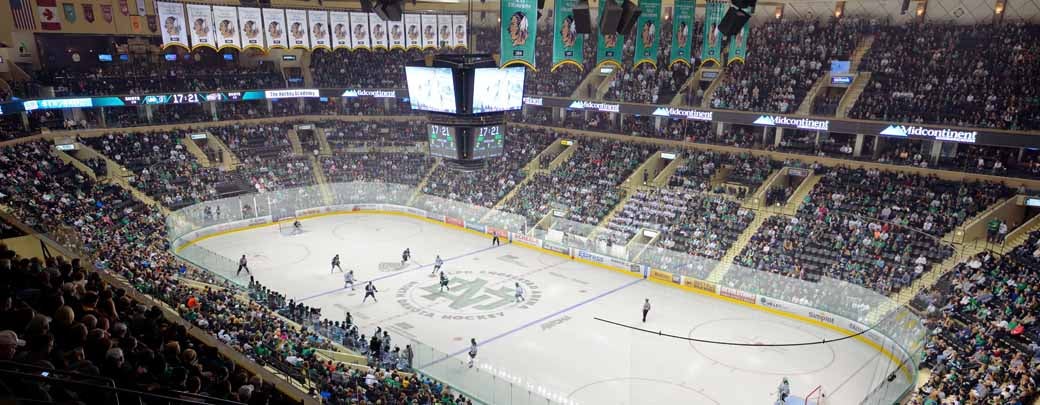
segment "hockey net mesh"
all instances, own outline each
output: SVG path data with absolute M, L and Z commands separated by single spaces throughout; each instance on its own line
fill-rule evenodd
M 824 395 L 822 385 L 818 385 L 804 397 L 804 405 L 824 405 Z

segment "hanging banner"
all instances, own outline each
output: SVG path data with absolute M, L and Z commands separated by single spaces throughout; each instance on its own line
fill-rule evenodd
M 452 47 L 453 38 L 452 31 L 452 23 L 450 15 L 437 15 L 437 21 L 438 35 L 437 40 L 438 48 L 444 48 L 444 49 Z
M 129 15 L 129 8 L 128 1 L 126 0 L 119 0 L 120 11 L 122 15 L 126 16 Z
M 130 21 L 131 31 L 137 33 L 143 33 L 143 28 L 142 17 L 137 15 L 129 16 Z
M 241 42 L 243 49 L 254 48 L 264 50 L 264 43 L 261 31 L 263 26 L 261 18 L 261 12 L 259 8 L 250 8 L 240 7 L 238 9 L 239 25 L 241 33 Z
M 400 21 L 387 21 L 389 36 L 389 49 L 406 49 L 405 44 L 405 32 L 404 23 Z
M 338 49 L 342 48 L 349 49 L 351 46 L 349 13 L 340 11 L 329 11 L 329 22 L 332 27 L 332 44 L 334 49 Z
M 92 23 L 95 21 L 95 16 L 92 4 L 88 4 L 84 3 L 82 5 L 84 18 L 87 22 Z
M 386 50 L 389 49 L 388 38 L 387 21 L 383 21 L 379 16 L 374 13 L 369 13 L 368 15 L 371 37 L 371 44 L 373 49 L 382 49 Z
M 420 15 L 421 21 L 421 37 L 422 49 L 433 49 L 437 47 L 436 36 L 436 15 L 424 14 Z
M 306 10 L 285 9 L 286 23 L 288 27 L 288 33 L 289 47 L 293 49 L 301 48 L 302 49 L 310 49 L 309 30 L 307 19 Z
M 451 16 L 453 27 L 453 38 L 451 46 L 455 48 L 468 48 L 467 17 L 466 15 L 453 15 Z
M 328 16 L 327 11 L 323 10 L 308 10 L 308 18 L 310 25 L 310 36 L 312 49 L 323 49 L 332 50 Z
M 100 7 L 104 21 L 107 23 L 112 23 L 113 19 L 112 5 L 108 4 L 101 4 Z M 184 31 L 182 26 L 182 35 L 186 35 L 186 31 Z M 181 25 L 185 21 L 182 14 Z M 187 42 L 187 40 L 185 37 L 184 41 Z M 183 14 L 183 8 L 181 12 Z M 188 47 L 185 45 L 186 49 Z
M 618 68 L 622 68 L 621 59 L 624 41 L 623 37 L 617 34 L 603 35 L 601 30 L 597 30 L 597 68 L 606 65 L 613 65 Z M 613 0 L 603 0 L 599 2 L 599 15 L 603 15 L 605 6 L 607 1 L 615 1 Z
M 719 65 L 722 63 L 721 57 L 722 34 L 716 29 L 725 14 L 729 5 L 727 2 L 710 1 L 705 6 L 706 13 L 704 25 L 704 32 L 701 50 L 701 66 L 713 62 Z
M 403 17 L 405 27 L 406 45 L 406 49 L 422 49 L 421 34 L 421 16 L 417 14 L 408 14 Z
M 537 14 L 538 0 L 505 0 L 500 2 L 501 6 L 501 50 L 500 63 L 502 67 L 518 64 L 523 65 L 536 71 L 535 48 L 537 29 Z
M 235 7 L 225 6 L 212 6 L 213 18 L 216 28 L 218 49 L 231 48 L 241 50 L 241 45 L 240 32 L 239 32 L 237 11 Z
M 262 8 L 262 13 L 266 44 L 268 49 L 284 48 L 288 48 L 288 44 L 285 31 L 286 23 L 283 9 Z
M 62 4 L 64 16 L 66 21 L 70 23 L 74 23 L 77 18 L 75 9 L 75 5 L 72 3 L 64 3 Z
M 153 33 L 157 31 L 158 27 L 158 23 L 157 16 L 153 15 L 147 15 L 146 18 L 147 25 L 149 29 L 149 31 Z
M 145 4 L 145 0 L 136 0 L 136 10 L 137 16 L 143 16 L 147 15 L 146 5 Z
M 748 46 L 747 43 L 750 33 L 750 24 L 745 24 L 743 28 L 729 41 L 728 50 L 727 64 L 731 64 L 737 62 L 744 63 L 747 55 Z
M 61 24 L 60 19 L 57 13 L 57 5 L 55 0 L 37 0 L 37 8 L 39 13 L 41 28 L 43 30 L 61 30 Z
M 673 25 L 669 67 L 677 63 L 684 63 L 691 66 L 691 50 L 692 42 L 690 34 L 694 28 L 695 8 L 695 0 L 676 0 L 673 6 L 672 23 Z
M 211 8 L 209 5 L 193 4 L 186 4 L 187 9 L 188 21 L 190 21 L 190 30 L 191 48 L 192 50 L 205 47 L 216 49 L 212 18 Z
M 369 22 L 367 13 L 357 12 L 350 12 L 350 19 L 352 46 L 355 50 L 360 49 L 371 49 Z
M 642 64 L 648 63 L 656 69 L 659 50 L 659 30 L 661 22 L 661 0 L 640 0 L 638 6 L 642 12 L 637 21 L 634 33 L 636 35 L 635 42 L 634 67 L 637 67 Z
M 583 70 L 582 57 L 584 35 L 577 34 L 573 10 L 576 0 L 554 0 L 554 6 L 553 45 L 552 72 L 561 66 L 569 64 L 577 67 L 579 71 Z

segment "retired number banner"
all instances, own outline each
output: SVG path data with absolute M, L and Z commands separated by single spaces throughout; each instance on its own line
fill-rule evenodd
M 340 11 L 330 11 L 329 15 L 331 30 L 333 48 L 338 49 L 342 48 L 351 49 L 350 26 L 349 13 Z
M 286 24 L 288 25 L 288 37 L 290 48 L 297 49 L 295 48 L 310 49 L 309 30 L 307 19 L 307 14 L 306 10 L 301 10 L 285 9 Z
M 453 36 L 452 47 L 459 48 L 468 48 L 467 41 L 468 41 L 467 26 L 467 15 L 451 15 L 451 21 L 454 26 L 452 34 Z
M 416 14 L 406 14 L 403 19 L 405 24 L 406 46 L 409 49 L 422 49 L 421 35 L 422 27 L 420 15 Z
M 722 42 L 722 35 L 717 29 L 718 25 L 729 7 L 729 2 L 709 1 L 706 6 L 706 11 L 703 40 L 701 52 L 701 66 L 713 61 L 720 66 L 722 62 L 721 48 Z
M 288 48 L 288 44 L 286 34 L 286 24 L 284 10 L 282 9 L 263 8 L 262 12 L 266 42 L 269 49 Z
M 367 13 L 357 12 L 350 12 L 352 47 L 355 49 L 371 49 L 369 23 Z
M 308 18 L 310 26 L 310 31 L 311 45 L 312 49 L 324 49 L 328 50 L 332 49 L 331 45 L 329 24 L 327 11 L 323 10 L 308 10 Z
M 623 36 L 617 34 L 603 35 L 601 30 L 597 30 L 597 68 L 601 66 L 609 64 L 621 68 L 621 59 L 624 40 Z M 603 15 L 605 6 L 607 1 L 615 1 L 613 0 L 601 0 L 599 3 L 599 11 L 598 15 Z
M 536 71 L 535 46 L 537 31 L 537 0 L 502 0 L 501 5 L 501 48 L 500 65 L 504 67 L 516 64 L 523 65 Z
M 684 63 L 691 66 L 691 55 L 692 39 L 691 35 L 694 28 L 695 6 L 695 0 L 675 0 L 673 7 L 671 53 L 669 59 L 669 66 L 673 65 L 677 63 Z
M 387 21 L 383 21 L 376 13 L 369 13 L 368 16 L 369 20 L 371 43 L 373 49 L 382 49 L 386 50 L 389 49 L 388 42 L 388 38 Z
M 744 63 L 747 55 L 748 47 L 748 40 L 750 32 L 750 23 L 745 25 L 729 42 L 727 63 L 730 64 L 736 62 Z
M 192 50 L 203 47 L 208 47 L 216 50 L 215 41 L 213 30 L 212 15 L 210 5 L 190 4 L 186 4 L 187 9 L 188 21 L 190 21 L 191 45 Z
M 640 0 L 638 6 L 642 12 L 637 21 L 637 25 L 634 30 L 635 40 L 635 61 L 634 66 L 638 66 L 644 63 L 648 63 L 656 68 L 659 49 L 659 38 L 661 10 L 661 0 Z
M 389 35 L 389 45 L 390 49 L 406 49 L 405 42 L 405 27 L 403 21 L 386 21 Z
M 552 72 L 564 65 L 570 64 L 576 66 L 579 71 L 583 70 L 583 44 L 584 36 L 577 33 L 573 11 L 576 0 L 555 0 L 554 6 L 553 47 Z
M 185 24 L 185 14 L 183 4 L 179 3 L 157 2 L 156 5 L 158 15 L 161 22 L 161 33 L 163 42 L 162 47 L 164 49 L 171 46 L 177 46 L 189 48 Z
M 225 6 L 213 6 L 213 17 L 216 27 L 218 49 L 230 48 L 237 49 L 241 49 L 241 44 L 237 11 L 235 7 Z
M 239 25 L 241 33 L 241 42 L 244 49 L 254 48 L 259 49 L 264 49 L 264 43 L 262 31 L 263 27 L 261 16 L 261 12 L 259 8 L 248 8 L 240 7 L 238 9 Z

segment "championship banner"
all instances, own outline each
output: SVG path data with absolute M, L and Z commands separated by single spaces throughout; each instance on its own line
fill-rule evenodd
M 323 49 L 332 50 L 331 44 L 329 24 L 327 11 L 323 10 L 308 10 L 308 18 L 310 25 L 310 36 L 312 49 Z
M 727 65 L 736 62 L 744 63 L 747 55 L 748 47 L 747 43 L 750 33 L 750 24 L 745 24 L 743 28 L 733 37 L 731 37 L 728 46 L 728 50 Z
M 721 50 L 722 34 L 716 29 L 725 14 L 729 6 L 728 2 L 710 1 L 705 6 L 706 13 L 704 25 L 704 32 L 701 50 L 701 66 L 713 61 L 720 66 L 722 62 Z
M 371 42 L 373 49 L 382 49 L 389 50 L 388 39 L 387 21 L 383 21 L 377 14 L 373 13 L 368 14 L 371 38 Z
M 227 6 L 213 6 L 213 18 L 216 27 L 218 50 L 226 48 L 241 49 L 241 43 L 237 11 L 235 7 Z
M 403 17 L 405 27 L 406 47 L 408 50 L 413 48 L 422 49 L 421 40 L 421 16 L 416 14 L 408 14 Z
M 350 12 L 351 39 L 352 48 L 356 50 L 359 49 L 371 49 L 370 32 L 367 13 L 359 12 Z
M 451 15 L 437 15 L 438 38 L 437 43 L 439 48 L 451 48 L 453 40 Z
M 421 37 L 422 49 L 431 49 L 437 47 L 436 36 L 436 16 L 428 14 L 420 14 L 421 28 Z
M 576 66 L 579 71 L 583 71 L 583 44 L 584 36 L 577 33 L 573 11 L 576 0 L 554 0 L 554 13 L 552 63 L 551 71 L 568 64 Z
M 624 42 L 624 38 L 618 34 L 603 35 L 601 30 L 597 30 L 597 68 L 608 64 L 613 65 L 618 68 L 622 68 L 621 61 L 622 53 Z M 599 2 L 599 15 L 603 15 L 605 6 L 607 1 L 615 1 L 613 0 L 603 0 Z
M 329 14 L 330 23 L 332 33 L 333 49 L 339 49 L 341 48 L 350 49 L 351 45 L 349 13 L 340 11 L 330 11 Z
M 286 24 L 288 28 L 288 35 L 289 47 L 292 49 L 300 48 L 305 49 L 310 49 L 309 32 L 306 10 L 285 9 Z
M 72 3 L 62 3 L 63 13 L 66 21 L 70 23 L 74 23 L 77 18 L 75 9 L 75 5 Z
M 675 0 L 673 7 L 672 22 L 673 25 L 671 47 L 669 62 L 670 67 L 677 63 L 684 63 L 691 66 L 691 55 L 692 40 L 691 35 L 694 28 L 695 8 L 695 0 Z
M 656 69 L 660 41 L 659 37 L 661 20 L 661 0 L 640 0 L 638 6 L 642 13 L 637 20 L 637 24 L 635 28 L 635 43 L 634 66 L 637 67 L 644 63 L 648 63 Z
M 451 16 L 453 27 L 453 40 L 451 46 L 455 48 L 468 48 L 467 17 L 466 15 L 453 15 Z
M 502 0 L 501 5 L 501 48 L 500 65 L 504 67 L 516 64 L 524 65 L 536 71 L 535 45 L 537 34 L 537 18 L 538 0 Z
M 405 44 L 405 32 L 404 23 L 400 21 L 386 21 L 389 38 L 388 42 L 389 46 L 389 49 L 406 49 Z
M 264 42 L 261 32 L 263 25 L 261 17 L 261 12 L 259 8 L 250 8 L 240 7 L 238 9 L 239 25 L 241 33 L 241 42 L 243 49 L 254 48 L 264 50 Z
M 211 9 L 211 6 L 198 4 L 187 4 L 187 13 L 190 24 L 190 29 L 191 49 L 194 50 L 203 47 L 207 47 L 216 50 Z
M 83 3 L 82 5 L 84 18 L 87 22 L 92 23 L 95 21 L 95 16 L 92 4 Z
M 288 44 L 286 36 L 286 23 L 283 9 L 262 8 L 262 13 L 264 34 L 268 50 L 269 49 L 284 48 L 288 48 Z

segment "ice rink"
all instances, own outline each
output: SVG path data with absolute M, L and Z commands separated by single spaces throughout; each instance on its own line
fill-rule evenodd
M 349 310 L 364 335 L 371 336 L 377 325 L 389 330 L 397 347 L 416 340 L 448 355 L 418 356 L 415 365 L 448 382 L 477 381 L 495 376 L 541 387 L 546 396 L 581 404 L 774 404 L 777 385 L 784 376 L 790 380 L 793 396 L 800 397 L 822 384 L 828 404 L 857 404 L 893 369 L 889 359 L 861 341 L 850 339 L 828 344 L 794 347 L 751 347 L 697 343 L 655 335 L 600 321 L 595 318 L 691 338 L 744 343 L 795 343 L 842 337 L 837 332 L 729 302 L 640 279 L 633 273 L 615 272 L 517 245 L 491 246 L 489 238 L 406 216 L 354 213 L 303 220 L 304 233 L 285 237 L 273 226 L 220 235 L 201 241 L 197 244 L 236 261 L 244 253 L 256 280 L 310 306 L 322 307 L 324 317 L 340 321 Z M 344 289 L 342 273 L 330 273 L 330 260 L 339 253 L 344 267 L 356 270 L 358 290 Z M 444 259 L 451 290 L 440 293 L 431 267 L 437 253 Z M 476 368 L 467 370 L 465 353 L 472 337 L 480 344 Z M 377 302 L 362 303 L 364 283 L 372 279 L 379 290 Z M 520 283 L 527 292 L 527 302 L 515 303 L 514 283 Z M 414 260 L 402 269 L 399 265 L 403 248 L 411 248 Z M 641 308 L 648 297 L 652 307 L 645 324 L 641 320 Z M 507 398 L 494 398 L 493 403 L 518 402 Z M 787 403 L 802 404 L 796 398 Z

